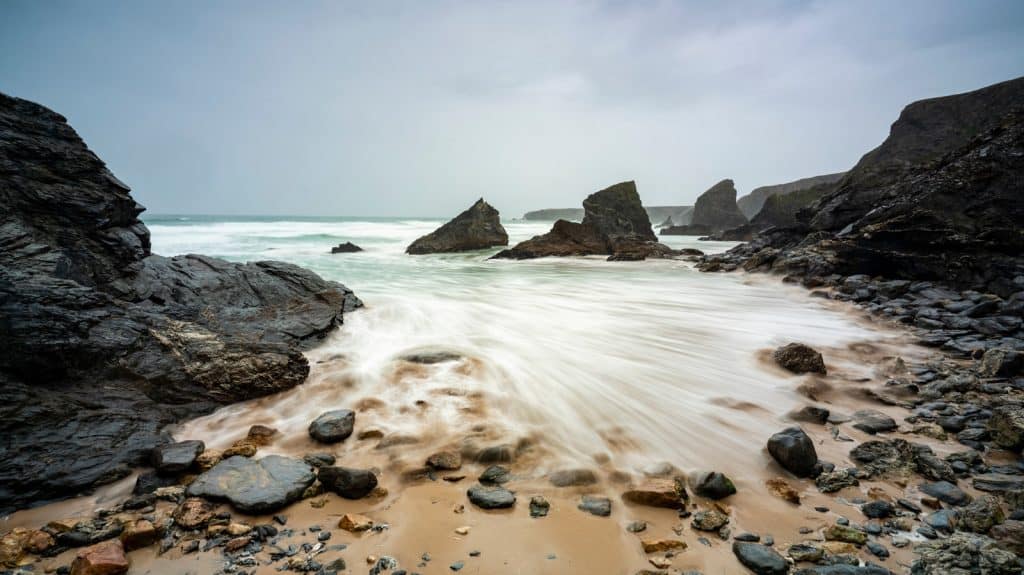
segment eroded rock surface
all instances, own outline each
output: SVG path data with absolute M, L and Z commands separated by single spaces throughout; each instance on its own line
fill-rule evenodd
M 500 221 L 499 212 L 481 198 L 469 208 L 433 232 L 419 238 L 409 245 L 406 252 L 412 254 L 449 253 L 482 249 L 508 244 L 508 236 Z
M 301 351 L 342 322 L 343 314 L 362 305 L 350 290 L 299 267 L 279 262 L 236 263 L 195 255 L 166 258 L 150 254 L 149 231 L 138 217 L 143 209 L 60 115 L 32 102 L 0 95 L 0 205 L 4 206 L 0 229 L 0 353 L 0 437 L 0 512 L 71 495 L 126 475 L 133 466 L 145 463 L 153 448 L 167 441 L 160 431 L 167 424 L 204 414 L 225 403 L 267 395 L 303 383 L 309 368 Z

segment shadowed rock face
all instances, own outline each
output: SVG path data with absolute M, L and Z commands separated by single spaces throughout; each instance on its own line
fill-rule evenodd
M 620 183 L 590 195 L 583 203 L 585 214 L 581 223 L 558 220 L 550 232 L 527 240 L 497 254 L 494 258 L 525 259 L 554 256 L 610 255 L 609 260 L 642 260 L 648 257 L 665 257 L 674 253 L 671 249 L 657 242 L 647 213 L 642 206 L 634 181 Z
M 1007 297 L 1019 290 L 1013 279 L 1024 274 L 1024 178 L 1024 77 L 967 93 L 910 104 L 893 125 L 889 138 L 879 147 L 865 155 L 832 192 L 797 213 L 794 227 L 767 229 L 752 241 L 715 260 L 735 260 L 748 269 L 765 269 L 808 277 L 863 274 L 893 279 L 935 280 L 960 289 L 972 289 Z
M 456 252 L 482 249 L 508 244 L 508 236 L 500 221 L 499 212 L 481 198 L 469 208 L 433 232 L 417 239 L 405 250 L 409 254 L 422 254 Z
M 167 440 L 160 432 L 165 425 L 206 413 L 223 404 L 270 394 L 303 383 L 309 370 L 301 350 L 341 323 L 343 314 L 362 305 L 348 289 L 294 265 L 277 262 L 233 263 L 197 255 L 166 258 L 150 254 L 149 232 L 137 216 L 143 209 L 60 115 L 36 104 L 0 94 L 0 205 L 4 206 L 0 229 L 0 388 L 0 512 L 73 495 L 90 487 L 120 478 L 144 461 L 154 446 Z
M 759 187 L 737 200 L 737 205 L 745 216 L 752 220 L 761 210 L 768 198 L 782 196 L 824 184 L 835 184 L 845 176 L 846 172 L 828 174 L 804 178 L 783 184 Z
M 673 226 L 662 229 L 661 235 L 704 235 L 718 232 L 747 224 L 747 219 L 740 210 L 736 202 L 736 192 L 733 181 L 729 179 L 725 179 L 711 187 L 698 198 L 695 204 L 691 220 L 689 225 Z

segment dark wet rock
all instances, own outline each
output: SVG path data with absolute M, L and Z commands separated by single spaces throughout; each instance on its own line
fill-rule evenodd
M 484 249 L 508 244 L 508 236 L 500 221 L 499 212 L 481 198 L 469 208 L 433 232 L 417 239 L 407 247 L 406 254 L 416 254 L 447 253 Z
M 967 533 L 954 533 L 950 537 L 920 544 L 913 550 L 918 557 L 911 567 L 911 575 L 968 574 L 1003 575 L 1018 575 L 1021 571 L 1019 560 L 1013 553 L 1000 548 L 995 541 L 982 535 Z
M 942 481 L 955 481 L 956 477 L 950 465 L 937 457 L 927 445 L 913 444 L 901 439 L 892 440 L 874 440 L 862 443 L 849 452 L 851 459 L 859 464 L 861 469 L 867 477 L 874 477 L 898 479 L 905 479 L 915 472 L 920 473 L 930 479 Z
M 1012 492 L 1024 490 L 1024 476 L 1020 475 L 1011 475 L 1000 473 L 985 473 L 974 477 L 972 481 L 973 487 L 982 491 L 1002 493 L 1007 492 Z
M 874 541 L 869 541 L 865 543 L 869 552 L 879 558 L 884 559 L 890 556 L 889 550 L 884 546 Z
M 609 255 L 609 260 L 625 261 L 642 260 L 647 258 L 675 256 L 677 252 L 658 242 L 652 230 L 649 217 L 642 207 L 634 181 L 620 183 L 590 195 L 583 203 L 585 212 L 581 223 L 558 220 L 547 234 L 536 236 L 494 256 L 495 258 L 526 259 L 551 256 Z
M 578 505 L 579 509 L 596 516 L 605 517 L 611 515 L 611 503 L 610 499 L 603 497 L 584 495 Z
M 987 427 L 994 443 L 1003 448 L 1019 451 L 1024 444 L 1024 405 L 1003 405 L 992 410 L 992 416 L 988 421 Z
M 791 419 L 798 422 L 813 423 L 824 425 L 828 421 L 830 413 L 828 409 L 812 406 L 805 406 L 788 414 Z
M 486 469 L 478 478 L 481 483 L 486 484 L 503 484 L 509 482 L 511 479 L 511 473 L 509 469 L 505 467 L 497 465 L 492 465 Z
M 712 499 L 721 499 L 727 497 L 736 493 L 736 488 L 731 479 L 719 472 L 709 471 L 702 471 L 691 474 L 690 479 L 690 484 L 691 488 L 696 495 Z
M 983 534 L 988 532 L 992 527 L 1004 521 L 1005 517 L 1000 505 L 999 499 L 991 495 L 983 495 L 959 510 L 959 529 Z
M 877 519 L 883 519 L 891 516 L 894 514 L 895 510 L 893 505 L 887 501 L 883 500 L 877 500 L 865 504 L 861 506 L 862 513 L 867 517 Z
M 162 476 L 153 471 L 149 471 L 140 473 L 136 480 L 133 490 L 133 495 L 141 495 L 151 493 L 162 487 L 174 486 L 177 482 L 177 478 L 173 476 Z
M 515 504 L 516 498 L 512 492 L 500 486 L 493 486 L 475 485 L 467 490 L 467 496 L 473 504 L 484 509 L 498 509 L 511 507 Z
M 596 484 L 598 480 L 596 473 L 589 469 L 568 469 L 552 472 L 548 477 L 549 481 L 557 487 L 583 486 Z
M 342 322 L 343 313 L 362 305 L 346 288 L 293 265 L 276 262 L 231 263 L 194 254 L 167 258 L 150 254 L 149 232 L 138 216 L 144 210 L 60 115 L 28 101 L 0 95 L 0 172 L 4 173 L 0 199 L 4 214 L 0 232 L 0 353 L 0 433 L 7 449 L 0 451 L 0 513 L 38 501 L 67 497 L 120 478 L 148 460 L 152 448 L 167 441 L 161 432 L 167 425 L 211 412 L 220 405 L 267 395 L 302 384 L 310 368 L 301 352 Z M 55 428 L 70 430 L 60 441 L 52 441 Z
M 348 241 L 331 248 L 331 254 L 348 253 L 354 253 L 363 251 L 363 249 L 352 242 Z
M 951 533 L 956 529 L 959 515 L 955 510 L 949 509 L 943 509 L 935 512 L 924 517 L 924 522 L 929 526 L 938 532 L 947 534 Z
M 215 500 L 226 500 L 240 511 L 253 514 L 261 514 L 278 510 L 300 499 L 305 491 L 316 479 L 313 468 L 299 460 L 271 454 L 258 460 L 237 456 L 224 460 L 195 479 L 188 487 L 187 494 L 192 497 L 202 497 Z
M 355 413 L 348 409 L 339 409 L 323 413 L 310 423 L 308 430 L 309 435 L 314 439 L 322 443 L 336 443 L 344 440 L 352 434 L 354 427 Z
M 535 518 L 547 516 L 550 510 L 550 503 L 542 496 L 534 496 L 530 499 L 529 508 L 530 516 Z
M 452 362 L 461 360 L 463 356 L 456 352 L 444 350 L 429 350 L 419 351 L 402 355 L 399 359 L 408 362 L 425 365 L 432 365 L 440 363 Z
M 891 417 L 879 411 L 867 409 L 858 411 L 853 414 L 853 427 L 870 434 L 893 431 L 897 429 L 897 425 Z
M 303 457 L 304 462 L 313 467 L 318 469 L 322 467 L 334 465 L 336 461 L 335 456 L 329 453 L 314 453 L 312 454 L 308 454 Z
M 932 483 L 927 483 L 923 484 L 919 487 L 920 491 L 950 505 L 958 506 L 962 506 L 967 504 L 971 501 L 971 497 L 960 489 L 955 485 L 946 481 L 940 481 Z
M 772 548 L 759 543 L 738 541 L 734 541 L 732 548 L 734 554 L 743 565 L 753 572 L 759 575 L 783 575 L 789 572 L 789 565 L 783 557 Z
M 804 431 L 798 427 L 791 427 L 771 436 L 767 444 L 769 453 L 782 467 L 799 477 L 808 477 L 812 475 L 818 460 L 814 444 Z
M 798 374 L 811 373 L 826 374 L 826 368 L 821 354 L 812 348 L 802 343 L 790 343 L 775 350 L 772 355 L 773 359 L 777 364 L 791 372 Z
M 378 481 L 376 476 L 371 470 L 350 468 L 335 466 L 328 466 L 319 468 L 318 478 L 324 488 L 338 494 L 347 499 L 360 499 L 367 496 L 377 487 Z
M 155 448 L 152 457 L 152 463 L 157 472 L 161 474 L 170 475 L 186 471 L 195 463 L 196 459 L 205 449 L 205 445 L 202 441 L 190 440 L 168 444 Z

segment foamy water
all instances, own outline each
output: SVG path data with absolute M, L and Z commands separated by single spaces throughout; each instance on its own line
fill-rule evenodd
M 713 466 L 741 477 L 754 461 L 762 461 L 764 439 L 778 428 L 783 415 L 802 401 L 794 389 L 800 380 L 766 368 L 757 357 L 762 350 L 797 339 L 820 347 L 840 347 L 857 340 L 875 340 L 881 336 L 777 279 L 736 274 L 701 274 L 682 261 L 606 262 L 601 257 L 488 262 L 493 250 L 455 255 L 407 256 L 404 247 L 442 222 L 429 220 L 350 221 L 323 219 L 148 219 L 155 253 L 165 255 L 198 252 L 238 261 L 276 259 L 300 264 L 353 289 L 367 307 L 345 317 L 345 325 L 308 354 L 313 368 L 309 382 L 299 388 L 270 398 L 231 406 L 177 428 L 177 437 L 204 439 L 212 447 L 224 447 L 244 434 L 250 423 L 271 424 L 284 435 L 269 451 L 302 452 L 318 449 L 307 437 L 307 424 L 326 409 L 358 407 L 357 432 L 370 428 L 417 443 L 378 450 L 375 442 L 349 440 L 334 448 L 339 456 L 419 465 L 427 452 L 468 442 L 478 446 L 502 444 L 530 446 L 539 472 L 559 466 L 602 464 L 633 471 L 666 460 L 686 469 Z M 397 360 L 401 355 L 426 349 L 452 351 L 464 359 L 424 366 Z M 513 243 L 548 230 L 551 223 L 504 223 Z M 733 244 L 666 236 L 666 243 L 716 252 Z M 350 240 L 366 249 L 363 253 L 330 255 L 330 246 Z

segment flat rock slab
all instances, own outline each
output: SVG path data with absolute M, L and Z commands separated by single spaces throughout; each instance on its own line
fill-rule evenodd
M 276 511 L 300 499 L 305 490 L 317 479 L 313 468 L 301 460 L 275 455 L 271 455 L 258 460 L 237 456 L 225 460 L 201 475 L 188 487 L 187 492 L 190 496 L 229 501 L 238 510 L 246 513 L 259 514 Z
M 196 459 L 205 449 L 205 445 L 202 441 L 190 440 L 160 446 L 153 451 L 153 464 L 158 473 L 166 475 L 178 473 L 188 470 L 194 463 Z

